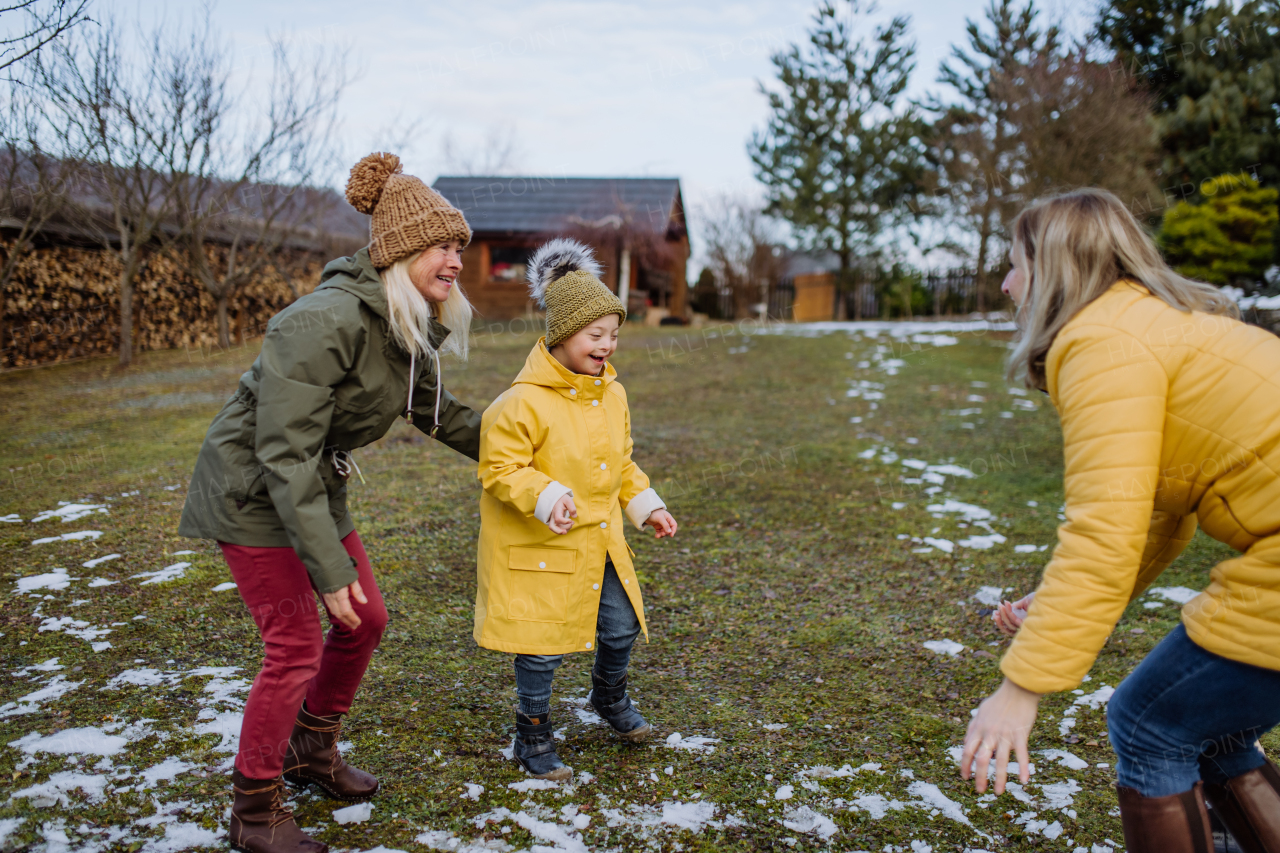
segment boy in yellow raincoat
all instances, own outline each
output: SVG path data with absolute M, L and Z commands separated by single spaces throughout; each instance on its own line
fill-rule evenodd
M 573 773 L 556 755 L 549 712 L 554 672 L 568 652 L 594 652 L 590 705 L 625 741 L 640 742 L 652 729 L 631 703 L 625 687 L 631 647 L 645 625 L 641 593 L 622 528 L 623 514 L 639 529 L 651 524 L 658 538 L 675 535 L 678 526 L 633 459 L 627 396 L 609 362 L 626 309 L 599 279 L 600 269 L 587 246 L 561 238 L 540 247 L 529 264 L 530 292 L 546 310 L 547 335 L 535 345 L 513 385 L 490 405 L 482 419 L 478 473 L 483 487 L 474 637 L 481 647 L 515 653 L 516 690 L 519 699 L 513 757 L 532 776 L 564 781 Z

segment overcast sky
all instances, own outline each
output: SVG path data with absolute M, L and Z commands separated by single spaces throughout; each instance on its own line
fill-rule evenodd
M 401 151 L 407 171 L 429 181 L 445 170 L 440 142 L 446 132 L 465 145 L 478 146 L 494 127 L 514 130 L 522 172 L 554 175 L 679 176 L 690 206 L 718 191 L 758 193 L 744 147 L 752 131 L 765 121 L 765 103 L 756 82 L 771 76 L 770 54 L 803 36 L 817 0 L 709 0 L 450 2 L 295 0 L 220 0 L 215 7 L 215 22 L 234 43 L 243 67 L 267 68 L 262 48 L 267 30 L 287 34 L 305 46 L 351 45 L 363 72 L 344 100 L 341 136 L 353 162 L 385 138 L 387 128 L 419 120 L 421 132 L 409 150 Z M 918 50 L 913 89 L 916 95 L 933 86 L 939 64 L 954 42 L 964 39 L 965 19 L 981 16 L 984 0 L 883 0 L 878 16 L 909 15 Z M 1077 33 L 1086 29 L 1093 2 L 1050 0 L 1044 6 Z M 139 6 L 144 15 L 186 13 L 194 4 L 145 0 Z

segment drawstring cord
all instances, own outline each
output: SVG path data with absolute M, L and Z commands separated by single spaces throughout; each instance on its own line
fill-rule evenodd
M 344 479 L 348 479 L 353 469 L 359 478 L 362 484 L 367 484 L 351 452 L 347 450 L 341 450 L 334 448 L 332 451 L 332 461 L 335 468 Z
M 442 387 L 440 363 L 438 353 L 434 348 L 430 350 L 434 362 L 436 377 L 436 389 L 433 420 L 433 426 L 427 434 L 434 439 L 440 426 L 440 408 L 442 397 Z M 409 386 L 405 418 L 408 423 L 412 423 L 413 396 L 415 381 L 414 373 L 416 362 L 416 353 L 411 353 L 411 360 L 409 378 Z

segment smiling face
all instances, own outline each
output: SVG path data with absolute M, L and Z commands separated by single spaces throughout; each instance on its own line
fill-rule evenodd
M 616 314 L 609 314 L 593 322 L 551 349 L 550 354 L 563 366 L 574 373 L 586 375 L 599 375 L 602 371 L 606 361 L 616 351 L 620 317 Z
M 428 301 L 434 303 L 442 303 L 447 299 L 463 266 L 461 258 L 462 246 L 459 241 L 453 240 L 433 246 L 421 252 L 409 266 L 409 277 L 418 292 Z

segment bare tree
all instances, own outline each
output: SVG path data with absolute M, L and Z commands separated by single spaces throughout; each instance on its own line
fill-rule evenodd
M 269 265 L 279 266 L 281 251 L 289 241 L 314 242 L 334 201 L 333 194 L 311 188 L 335 163 L 331 128 L 335 126 L 338 101 L 350 81 L 346 51 L 330 49 L 306 62 L 291 53 L 283 39 L 272 39 L 273 71 L 265 105 L 252 104 L 245 96 L 230 93 L 232 61 L 213 33 L 192 47 L 206 71 L 201 76 L 209 82 L 181 130 L 185 140 L 170 168 L 175 176 L 177 222 L 181 235 L 177 245 L 195 277 L 216 300 L 219 345 L 230 346 L 229 303 L 238 291 Z
M 130 51 L 118 23 L 111 19 L 87 36 L 55 45 L 52 60 L 44 65 L 44 82 L 55 105 L 67 119 L 71 134 L 92 160 L 77 198 L 79 226 L 119 262 L 119 364 L 128 365 L 133 358 L 134 286 L 151 258 L 172 246 L 181 235 L 176 216 L 181 181 L 192 172 L 192 164 L 205 155 L 209 128 L 200 126 L 209 114 L 209 103 L 216 98 L 216 69 L 202 45 L 209 35 L 207 16 L 204 22 L 177 31 L 163 24 L 137 32 L 136 50 Z
M 14 235 L 9 243 L 0 243 L 0 353 L 5 353 L 9 344 L 5 319 L 6 295 L 20 262 L 33 247 L 34 239 L 52 219 L 65 212 L 69 201 L 69 194 L 79 177 L 84 152 L 69 149 L 65 129 L 57 124 L 58 113 L 50 114 L 39 87 L 32 85 L 29 72 L 5 90 L 0 108 L 0 224 Z
M 467 176 L 512 174 L 520 170 L 524 154 L 519 144 L 517 130 L 513 124 L 495 124 L 489 128 L 481 144 L 473 147 L 459 141 L 448 131 L 441 139 L 441 158 L 444 173 Z
M 776 250 L 779 242 L 775 223 L 765 215 L 761 207 L 743 199 L 722 193 L 701 206 L 700 214 L 709 266 L 720 286 L 731 291 L 735 319 L 749 318 L 752 304 L 768 303 L 768 288 L 781 272 L 781 256 Z
M 4 36 L 0 38 L 0 72 L 34 55 L 44 47 L 77 25 L 89 20 L 88 10 L 91 0 L 10 0 L 0 7 L 0 26 L 14 27 L 14 18 L 22 18 L 15 28 L 7 30 Z

